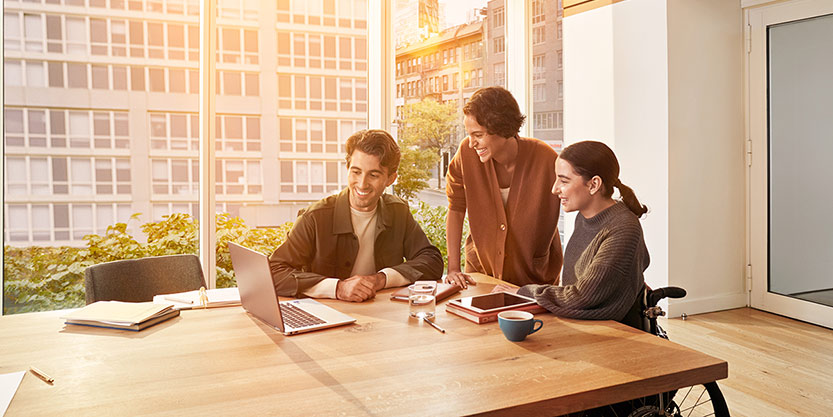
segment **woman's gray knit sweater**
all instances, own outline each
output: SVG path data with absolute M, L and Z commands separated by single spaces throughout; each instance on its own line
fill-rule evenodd
M 566 247 L 564 259 L 564 267 L 560 286 L 548 285 L 527 285 L 520 288 L 519 294 L 535 298 L 544 308 L 561 317 L 604 320 L 621 320 L 633 304 L 644 283 L 643 273 L 649 263 L 649 255 L 643 239 L 643 232 L 638 218 L 620 201 L 589 219 L 585 219 L 579 212 L 576 218 L 574 231 Z

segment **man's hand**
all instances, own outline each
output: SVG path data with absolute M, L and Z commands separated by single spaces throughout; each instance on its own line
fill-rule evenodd
M 354 302 L 362 302 L 375 297 L 376 292 L 384 288 L 386 280 L 385 275 L 381 272 L 374 275 L 363 276 L 357 275 L 344 280 L 340 280 L 337 284 L 336 291 L 336 299 Z

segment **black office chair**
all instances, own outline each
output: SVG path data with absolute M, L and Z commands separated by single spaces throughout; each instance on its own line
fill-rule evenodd
M 115 261 L 95 265 L 86 269 L 85 274 L 86 304 L 108 300 L 135 302 L 152 301 L 154 295 L 165 294 L 196 290 L 205 285 L 205 282 L 199 258 L 191 254 L 186 254 Z

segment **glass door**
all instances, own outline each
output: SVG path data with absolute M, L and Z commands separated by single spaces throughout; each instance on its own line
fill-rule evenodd
M 750 234 L 752 290 L 752 307 L 833 328 L 833 218 L 833 192 L 829 185 L 833 180 L 833 50 L 829 42 L 833 37 L 833 3 L 818 0 L 789 2 L 749 11 L 749 24 L 751 47 L 749 59 L 750 150 L 751 156 L 750 197 Z

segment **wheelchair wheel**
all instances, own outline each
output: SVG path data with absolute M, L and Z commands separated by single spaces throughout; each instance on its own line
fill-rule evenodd
M 634 404 L 634 409 L 627 417 L 657 417 L 662 416 L 685 417 L 703 417 L 707 416 L 728 417 L 729 413 L 725 400 L 716 382 L 682 388 L 677 390 L 672 400 L 666 406 L 664 412 L 656 404 L 646 404 L 641 406 Z

